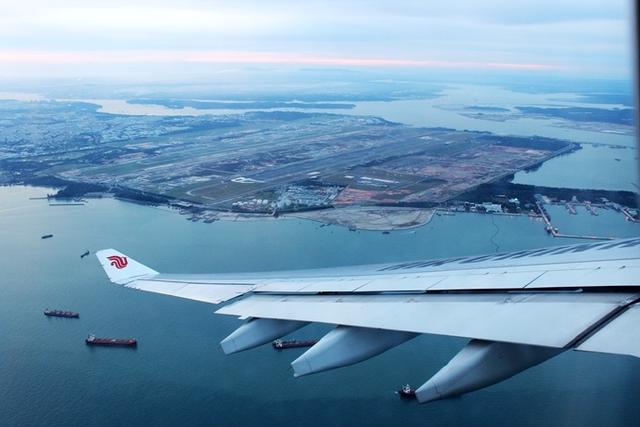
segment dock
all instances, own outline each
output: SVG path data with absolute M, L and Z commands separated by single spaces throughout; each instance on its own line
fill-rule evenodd
M 538 210 L 546 225 L 545 230 L 554 237 L 563 238 L 581 239 L 594 240 L 612 240 L 616 237 L 601 236 L 587 235 L 576 235 L 560 233 L 557 227 L 554 227 L 547 215 L 546 211 L 540 202 L 535 202 Z
M 591 215 L 598 216 L 598 213 L 595 207 L 589 202 L 585 202 L 585 207 L 589 212 Z
M 638 222 L 638 220 L 624 207 L 622 207 L 621 210 L 627 220 L 633 222 Z
M 574 205 L 570 203 L 566 203 L 565 206 L 568 212 L 573 215 L 577 215 L 577 212 Z

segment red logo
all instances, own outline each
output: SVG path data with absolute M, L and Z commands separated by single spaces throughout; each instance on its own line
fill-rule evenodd
M 113 266 L 118 269 L 122 269 L 124 268 L 128 265 L 128 261 L 126 257 L 113 255 L 106 258 L 111 261 L 109 265 Z

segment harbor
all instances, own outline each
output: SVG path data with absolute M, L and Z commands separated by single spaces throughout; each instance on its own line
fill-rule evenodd
M 541 217 L 546 225 L 545 229 L 547 233 L 548 233 L 554 237 L 563 238 L 577 239 L 598 240 L 610 240 L 615 239 L 615 237 L 609 236 L 583 235 L 578 235 L 561 233 L 558 228 L 553 225 L 549 216 L 545 208 L 540 202 L 536 202 Z M 589 203 L 589 208 L 591 213 L 593 208 Z M 576 215 L 576 212 L 571 214 Z
M 592 219 L 588 222 L 592 222 L 594 231 L 611 229 L 605 225 L 609 221 L 604 219 L 598 219 L 604 215 L 608 217 L 621 215 L 625 221 L 634 224 L 639 222 L 638 217 L 639 213 L 637 209 L 632 209 L 610 201 L 606 199 L 602 199 L 596 202 L 587 200 L 581 201 L 574 197 L 571 201 L 553 200 L 545 196 L 537 195 L 536 208 L 545 225 L 545 229 L 547 233 L 554 237 L 563 238 L 597 240 L 609 240 L 620 237 L 603 232 L 603 235 L 595 234 L 583 234 L 564 232 L 559 231 L 566 228 L 579 219 L 576 218 L 587 213 Z M 554 217 L 558 215 L 562 206 L 569 216 L 561 216 L 562 226 L 552 221 L 552 217 L 549 213 L 549 209 L 555 209 Z

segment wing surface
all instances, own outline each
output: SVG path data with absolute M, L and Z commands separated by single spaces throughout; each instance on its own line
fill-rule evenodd
M 320 296 L 298 295 L 281 296 L 275 295 L 253 295 L 221 308 L 216 313 L 249 318 L 282 319 L 411 332 L 456 336 L 495 341 L 561 348 L 565 348 L 613 312 L 637 299 L 640 294 L 624 293 L 603 293 L 593 294 L 571 293 L 504 293 L 500 292 L 471 295 L 457 294 L 389 295 L 378 296 L 370 295 L 353 296 L 331 295 Z
M 640 238 L 478 256 L 336 269 L 237 274 L 197 275 L 161 274 L 112 249 L 96 253 L 111 280 L 126 287 L 215 304 L 246 296 L 221 308 L 217 313 L 237 316 L 246 319 L 269 319 L 281 321 L 312 322 L 394 331 L 448 335 L 501 342 L 632 355 L 640 357 L 640 349 L 631 326 L 640 326 L 640 310 L 636 303 L 640 297 Z

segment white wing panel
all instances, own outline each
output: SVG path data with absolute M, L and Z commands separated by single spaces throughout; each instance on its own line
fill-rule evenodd
M 217 313 L 238 316 L 292 320 L 445 335 L 554 347 L 564 347 L 592 325 L 610 313 L 634 295 L 628 294 L 584 294 L 578 293 L 506 294 L 476 294 L 472 295 L 456 294 L 331 296 L 280 296 L 255 294 L 220 309 Z
M 456 275 L 448 277 L 433 286 L 429 290 L 433 291 L 438 290 L 465 290 L 472 289 L 476 290 L 489 289 L 522 289 L 542 274 L 542 272 L 530 272 L 509 272 L 468 275 Z
M 424 291 L 432 287 L 439 282 L 443 280 L 446 277 L 442 275 L 433 275 L 415 274 L 413 275 L 399 275 L 377 276 L 372 276 L 372 279 L 365 285 L 357 289 L 356 292 L 373 292 L 398 291 Z
M 527 286 L 527 289 L 558 287 L 579 287 L 583 288 L 590 287 L 625 286 L 640 286 L 640 268 L 636 267 L 616 266 L 618 267 L 607 267 L 603 268 L 597 267 L 590 269 L 555 271 L 547 271 L 537 279 Z
M 298 281 L 293 280 L 291 281 L 267 281 L 266 279 L 264 284 L 260 284 L 256 289 L 257 291 L 264 292 L 270 292 L 293 293 L 298 292 L 302 290 L 306 285 L 307 287 L 308 282 L 298 280 Z
M 247 285 L 226 285 L 222 286 L 197 284 L 190 284 L 174 295 L 178 297 L 217 304 L 231 299 L 244 294 L 252 290 L 254 287 Z
M 253 285 L 239 284 L 220 284 L 210 283 L 206 284 L 198 283 L 174 282 L 170 281 L 154 280 L 139 280 L 129 283 L 126 287 L 157 293 L 205 302 L 217 304 L 244 294 L 251 291 L 254 287 Z
M 126 287 L 146 291 L 159 293 L 167 295 L 173 295 L 187 285 L 189 283 L 181 282 L 170 282 L 150 280 L 136 280 L 124 286 Z
M 308 280 L 305 287 L 301 288 L 301 292 L 352 292 L 368 283 L 369 279 L 351 279 L 353 278 L 337 279 L 336 278 L 328 280 Z
M 583 343 L 576 348 L 583 351 L 622 354 L 640 357 L 640 334 L 638 330 L 640 323 L 640 304 L 636 304 L 632 306 L 601 329 Z

